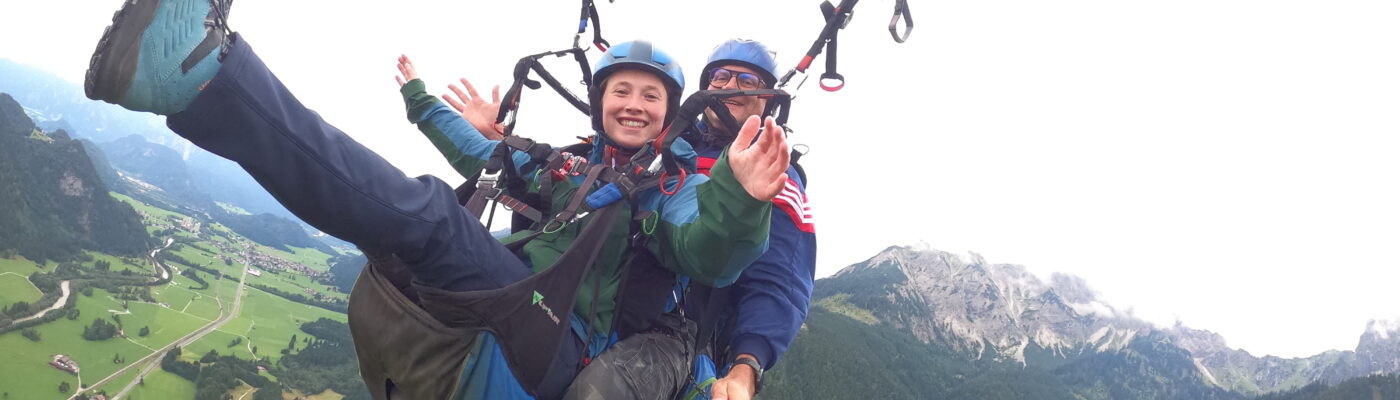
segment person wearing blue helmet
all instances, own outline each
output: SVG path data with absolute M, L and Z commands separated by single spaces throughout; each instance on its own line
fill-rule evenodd
M 794 167 L 788 167 L 788 179 L 781 194 L 773 199 L 774 208 L 783 212 L 771 220 L 768 251 L 742 273 L 734 285 L 721 289 L 696 284 L 687 294 L 684 288 L 677 288 L 677 297 L 685 297 L 689 317 L 699 324 L 699 349 L 702 356 L 696 358 L 690 390 L 696 393 L 711 392 L 715 398 L 748 399 L 761 387 L 762 371 L 772 367 L 794 339 L 807 314 L 814 280 L 816 243 L 815 230 L 804 190 L 805 184 Z M 749 90 L 772 88 L 777 83 L 775 54 L 760 42 L 734 38 L 720 44 L 707 59 L 699 85 L 702 90 L 742 89 Z M 587 391 L 595 398 L 613 398 L 646 384 L 636 382 L 655 375 L 635 372 L 640 369 L 669 364 L 674 360 L 663 357 L 648 358 L 648 362 L 612 362 L 616 358 L 631 358 L 655 354 L 624 349 L 599 357 L 571 388 L 571 394 Z M 698 173 L 707 174 L 727 147 L 736 140 L 737 129 L 726 127 L 713 110 L 707 109 L 696 129 L 683 135 L 695 148 Z M 465 91 L 451 85 L 459 100 L 444 96 L 465 118 L 486 135 L 498 134 L 502 131 L 494 125 L 499 99 L 488 102 L 480 97 L 467 79 L 461 79 Z M 757 96 L 728 97 L 723 101 L 736 122 L 762 116 L 766 102 Z M 722 376 L 715 376 L 717 367 Z
M 709 368 L 718 367 L 719 377 L 708 389 L 713 399 L 747 400 L 760 390 L 764 370 L 772 368 L 794 339 L 807 315 L 815 275 L 816 237 L 812 213 L 805 190 L 804 176 L 790 165 L 783 191 L 771 201 L 775 210 L 769 230 L 769 248 L 758 260 L 746 268 L 734 285 L 723 288 L 694 287 L 687 302 L 691 315 L 698 321 L 701 353 L 707 355 L 696 362 L 697 383 L 704 391 Z M 777 66 L 773 52 L 759 41 L 731 39 L 715 47 L 702 70 L 698 85 L 705 90 L 740 89 L 744 91 L 775 88 Z M 738 127 L 727 127 L 714 110 L 706 109 L 705 116 L 684 137 L 694 144 L 701 174 L 708 172 L 726 148 L 736 142 Z M 725 98 L 724 103 L 736 122 L 762 115 L 767 102 L 755 95 Z
M 519 391 L 537 398 L 558 398 L 585 364 L 618 314 L 614 304 L 598 295 L 621 284 L 623 260 L 649 256 L 671 272 L 720 287 L 730 282 L 767 247 L 768 201 L 782 190 L 786 146 L 780 137 L 768 137 L 728 150 L 710 176 L 670 177 L 587 211 L 578 207 L 582 199 L 607 188 L 595 180 L 610 160 L 622 160 L 621 154 L 593 153 L 587 179 L 531 166 L 529 156 L 510 151 L 514 174 L 531 178 L 532 189 L 549 180 L 559 201 L 548 211 L 570 211 L 561 223 L 533 234 L 529 242 L 510 247 L 493 238 L 477 218 L 459 205 L 451 187 L 433 176 L 410 177 L 299 102 L 258 57 L 246 40 L 226 27 L 229 0 L 154 0 L 125 3 L 101 38 L 90 62 L 85 86 L 88 97 L 164 116 L 171 130 L 208 151 L 236 162 L 286 207 L 309 225 L 359 246 L 372 261 L 350 299 L 350 324 L 366 385 L 374 398 L 502 398 L 461 384 L 475 365 L 505 358 L 510 370 L 485 378 L 516 383 Z M 599 65 L 607 84 L 595 86 L 597 136 L 620 152 L 669 151 L 685 158 L 687 145 L 667 149 L 629 148 L 663 132 L 670 106 L 668 61 L 636 44 L 611 65 Z M 411 121 L 443 130 L 429 137 L 439 148 L 455 147 L 460 154 L 454 165 L 483 167 L 497 145 L 476 132 L 454 112 L 421 92 L 421 81 L 411 80 L 404 88 Z M 635 247 L 628 235 L 610 227 L 629 224 L 634 211 L 648 223 L 646 246 Z M 754 138 L 760 122 L 753 118 L 739 133 Z M 547 280 L 566 273 L 577 273 L 581 282 Z M 573 251 L 572 242 L 595 243 L 586 251 Z M 575 294 L 592 293 L 588 306 L 576 301 Z M 585 260 L 564 266 L 562 260 Z
M 693 323 L 675 319 L 672 315 L 654 315 L 668 298 L 660 290 L 661 297 L 637 294 L 645 291 L 617 292 L 610 288 L 600 293 L 580 293 L 577 312 L 584 313 L 583 305 L 603 303 L 605 308 L 618 309 L 613 323 L 593 324 L 589 333 L 592 362 L 581 374 L 564 398 L 574 399 L 634 397 L 639 398 L 669 398 L 685 385 L 693 346 Z M 616 45 L 605 52 L 595 67 L 594 82 L 589 92 L 592 125 L 596 133 L 587 154 L 590 163 L 608 165 L 627 162 L 650 139 L 657 137 L 672 119 L 679 105 L 684 79 L 676 62 L 646 42 L 638 41 Z M 448 107 L 426 93 L 413 63 L 406 57 L 400 57 L 398 81 L 411 115 L 423 114 L 423 118 L 415 120 L 419 129 L 437 144 L 439 150 L 465 178 L 480 172 L 479 165 L 460 162 L 471 153 L 485 154 L 490 148 L 473 148 L 496 142 L 486 139 L 501 133 L 494 124 L 495 104 L 483 101 L 464 78 L 463 83 L 473 95 L 453 104 L 461 115 L 450 112 Z M 608 100 L 615 96 L 625 96 L 638 89 L 644 101 L 631 110 Z M 694 171 L 694 156 L 685 140 L 679 140 L 673 148 L 684 149 L 686 168 Z M 647 78 L 646 73 L 660 80 L 660 85 L 638 85 L 628 82 Z M 646 285 L 657 287 L 674 284 L 675 279 L 653 280 Z M 639 318 L 649 323 L 630 327 L 627 321 Z M 654 313 L 640 318 L 637 308 L 649 309 Z M 786 163 L 775 153 L 770 153 L 772 163 Z M 635 286 L 636 280 L 625 280 L 621 287 Z M 724 286 L 733 280 L 707 283 Z M 640 266 L 628 265 L 632 272 Z

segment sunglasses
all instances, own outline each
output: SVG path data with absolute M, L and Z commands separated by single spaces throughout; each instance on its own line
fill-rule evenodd
M 751 73 L 735 71 L 723 68 L 716 68 L 711 72 L 710 84 L 712 87 L 721 88 L 727 85 L 731 80 L 737 77 L 739 88 L 745 90 L 754 90 L 759 89 L 762 84 L 762 80 L 756 75 Z

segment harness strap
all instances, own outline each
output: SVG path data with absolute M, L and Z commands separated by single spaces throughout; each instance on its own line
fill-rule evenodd
M 547 52 L 525 56 L 518 60 L 513 72 L 514 81 L 506 93 L 505 102 L 500 109 L 497 116 L 496 122 L 505 126 L 504 134 L 508 137 L 512 135 L 524 87 L 534 90 L 541 88 L 540 82 L 529 79 L 529 75 L 532 70 L 557 93 L 578 110 L 586 115 L 589 113 L 589 106 L 587 102 L 567 89 L 541 64 L 540 59 L 551 56 L 560 57 L 571 55 L 579 66 L 582 76 L 581 83 L 586 87 L 592 83 L 592 75 L 584 50 L 576 47 L 564 50 Z
M 829 1 L 824 1 L 821 6 L 826 23 L 817 38 L 798 64 L 781 78 L 777 88 L 784 88 L 797 73 L 805 73 L 816 56 L 821 54 L 822 50 L 830 45 L 833 54 L 835 49 L 831 44 L 835 42 L 839 30 L 844 28 L 849 22 L 853 13 L 853 9 L 858 0 L 842 0 L 839 5 L 833 7 Z M 823 79 L 839 80 L 840 84 L 829 91 L 839 90 L 844 84 L 844 79 L 832 69 L 834 65 L 834 55 L 828 55 L 828 74 L 824 74 Z M 829 86 L 823 84 L 824 89 Z
M 583 0 L 580 15 L 580 21 L 577 33 L 574 42 L 574 47 L 579 48 L 579 41 L 581 36 L 585 31 L 590 20 L 594 27 L 593 44 L 601 51 L 605 51 L 612 45 L 601 37 L 601 27 L 596 6 L 593 0 Z
M 896 43 L 904 43 L 908 38 L 912 31 L 914 24 L 908 7 L 907 0 L 896 0 L 894 14 L 888 27 L 891 35 Z M 905 32 L 901 35 L 897 30 L 898 23 L 902 16 L 905 22 Z
M 591 165 L 583 182 L 576 191 L 565 208 L 552 219 L 543 229 L 546 232 L 552 232 L 562 228 L 569 223 L 587 214 L 587 212 L 580 214 L 580 207 L 589 194 L 589 189 L 598 179 L 606 167 L 602 165 Z
M 819 78 L 819 86 L 825 90 L 831 92 L 839 91 L 845 85 L 844 77 L 836 71 L 837 64 L 838 36 L 834 31 L 826 44 L 826 70 Z M 830 20 L 838 16 L 838 10 L 834 9 L 829 1 L 822 4 L 822 10 L 826 18 Z M 846 21 L 849 21 L 851 13 L 847 13 L 846 17 Z M 836 82 L 829 85 L 828 82 Z M 844 21 L 842 27 L 844 28 L 845 22 Z

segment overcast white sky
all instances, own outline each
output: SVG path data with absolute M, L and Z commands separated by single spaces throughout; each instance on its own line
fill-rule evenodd
M 908 44 L 896 45 L 886 31 L 893 0 L 866 0 L 841 36 L 840 71 L 848 77 L 846 90 L 826 94 L 812 80 L 797 93 L 791 141 L 812 147 L 805 164 L 819 229 L 819 277 L 865 259 L 889 245 L 919 243 L 954 252 L 976 251 L 992 262 L 1021 264 L 1043 276 L 1058 270 L 1082 276 L 1112 304 L 1163 325 L 1176 321 L 1222 333 L 1231 345 L 1259 355 L 1306 356 L 1330 349 L 1353 349 L 1369 318 L 1400 315 L 1400 209 L 1400 50 L 1400 4 L 1393 1 L 1196 0 L 1156 1 L 1099 0 L 938 2 L 910 1 L 917 26 Z M 230 20 L 302 101 L 412 175 L 432 173 L 453 183 L 462 181 L 405 119 L 393 79 L 396 55 L 413 56 L 430 87 L 443 89 L 458 76 L 505 85 L 516 59 L 523 55 L 569 47 L 577 25 L 578 1 L 413 1 L 377 2 L 239 0 Z M 691 91 L 710 48 L 729 37 L 762 39 L 778 50 L 781 70 L 791 67 L 815 38 L 821 23 L 816 1 L 621 1 L 599 3 L 604 36 L 614 43 L 646 37 L 684 61 Z M 63 1 L 6 1 L 0 8 L 0 56 L 40 67 L 79 83 L 94 45 L 120 0 Z M 588 133 L 588 121 L 548 90 L 526 92 L 517 132 L 556 144 Z M 577 80 L 577 68 L 560 58 L 550 69 L 565 82 Z

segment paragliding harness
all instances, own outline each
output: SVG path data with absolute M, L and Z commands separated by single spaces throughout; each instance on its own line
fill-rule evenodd
M 581 83 L 586 87 L 592 83 L 592 74 L 583 48 L 576 47 L 564 50 L 545 52 L 523 57 L 517 63 L 513 73 L 514 81 L 504 97 L 505 102 L 500 109 L 497 118 L 497 123 L 505 125 L 504 135 L 509 136 L 513 133 L 523 87 L 527 87 L 533 90 L 542 88 L 540 82 L 529 79 L 529 73 L 533 71 L 564 99 L 581 112 L 588 116 L 589 110 L 588 103 L 567 89 L 551 74 L 541 65 L 540 60 L 548 56 L 561 57 L 571 54 L 580 67 L 583 76 Z
M 591 19 L 594 27 L 593 44 L 601 51 L 605 51 L 611 46 L 609 42 L 602 38 L 601 33 L 601 26 L 597 10 L 593 0 L 582 0 L 582 5 L 580 13 L 580 20 L 577 32 L 574 39 L 574 47 L 579 49 L 579 42 Z M 609 0 L 610 4 L 613 1 Z
M 839 31 L 848 25 L 853 15 L 854 8 L 858 0 L 843 0 L 836 7 L 829 1 L 824 1 L 820 6 L 826 23 L 809 50 L 795 66 L 780 79 L 777 89 L 784 88 L 797 73 L 803 73 L 803 79 L 798 84 L 799 89 L 806 79 L 806 72 L 816 57 L 826 50 L 826 70 L 820 77 L 818 86 L 831 93 L 843 88 L 845 83 L 844 76 L 837 72 L 837 41 Z M 904 43 L 912 32 L 913 22 L 906 0 L 896 0 L 894 14 L 889 25 L 890 34 L 897 43 Z M 902 18 L 905 22 L 905 30 L 903 34 L 898 33 L 898 23 Z
M 562 344 L 571 334 L 569 320 L 580 287 L 622 214 L 631 211 L 628 249 L 622 266 L 613 329 L 620 339 L 653 328 L 661 318 L 677 278 L 645 248 L 660 219 L 657 210 L 636 214 L 636 197 L 654 184 L 667 196 L 681 189 L 688 172 L 670 149 L 680 133 L 693 128 L 697 117 L 706 108 L 725 111 L 722 98 L 755 95 L 769 97 L 785 122 L 790 96 L 780 90 L 698 92 L 686 100 L 666 130 L 645 145 L 654 151 L 638 151 L 625 166 L 589 165 L 586 159 L 519 136 L 506 137 L 495 150 L 465 206 L 479 217 L 487 200 L 498 200 L 534 221 L 528 234 L 505 245 L 515 252 L 541 234 L 558 231 L 591 215 L 571 245 L 551 266 L 501 289 L 455 292 L 415 284 L 403 263 L 392 255 L 366 254 L 371 259 L 352 291 L 349 304 L 350 322 L 363 376 L 374 397 L 384 399 L 392 386 L 409 398 L 449 398 L 463 386 L 460 375 L 480 332 L 494 333 L 513 375 L 525 391 L 535 396 Z M 547 216 L 538 210 L 549 210 L 554 180 L 582 176 L 582 183 L 557 215 Z M 540 197 L 520 199 L 525 183 L 518 170 L 539 170 Z M 530 164 L 515 169 L 510 152 L 519 150 L 530 156 Z M 606 185 L 590 192 L 595 183 Z

